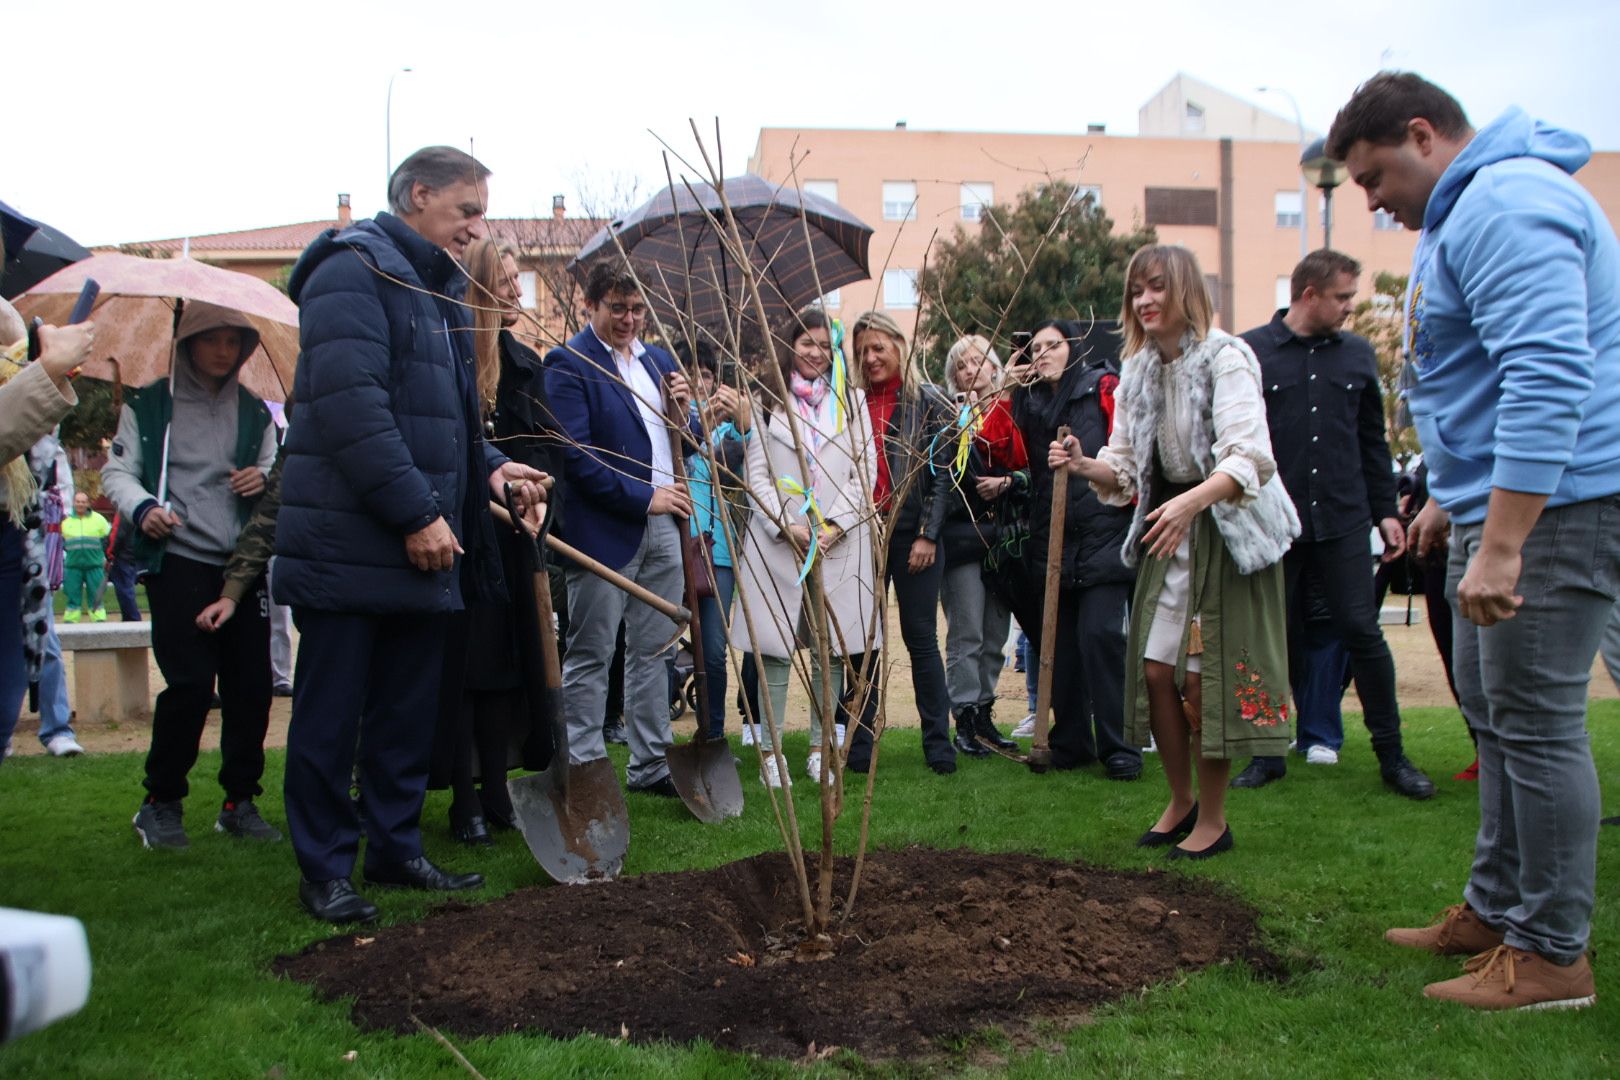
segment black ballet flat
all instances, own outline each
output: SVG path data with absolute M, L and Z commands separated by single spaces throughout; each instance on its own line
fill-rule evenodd
M 1179 847 L 1173 847 L 1167 854 L 1167 859 L 1197 860 L 1206 859 L 1231 850 L 1234 845 L 1234 838 L 1229 825 L 1220 837 L 1206 848 L 1199 850 L 1190 850 Z
M 1151 830 L 1146 831 L 1137 841 L 1136 846 L 1140 848 L 1148 848 L 1166 846 L 1177 844 L 1188 836 L 1196 824 L 1198 815 L 1198 805 L 1196 802 L 1185 817 L 1171 829 L 1163 832 Z

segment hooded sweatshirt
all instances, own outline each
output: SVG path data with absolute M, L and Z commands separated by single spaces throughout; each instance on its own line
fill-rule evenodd
M 1548 496 L 1548 508 L 1620 493 L 1620 245 L 1602 208 L 1571 176 L 1591 157 L 1589 143 L 1578 135 L 1542 124 L 1515 107 L 1478 132 L 1440 178 L 1427 204 L 1408 297 L 1409 350 L 1418 380 L 1408 399 L 1429 470 L 1431 492 L 1457 523 L 1482 523 L 1492 487 Z
M 137 524 L 158 504 L 165 425 L 169 432 L 166 502 L 183 524 L 171 534 L 165 550 L 202 563 L 224 565 L 252 506 L 229 490 L 232 469 L 255 465 L 268 473 L 277 451 L 275 431 L 262 402 L 240 389 L 236 373 L 258 345 L 258 335 L 244 316 L 232 310 L 192 301 L 181 311 L 172 394 L 166 379 L 142 388 L 136 399 L 122 408 L 118 432 L 103 472 L 103 489 L 126 519 Z M 188 339 L 206 331 L 227 326 L 243 331 L 243 348 L 236 367 L 217 390 L 192 365 Z M 151 559 L 150 540 L 137 539 L 137 559 Z

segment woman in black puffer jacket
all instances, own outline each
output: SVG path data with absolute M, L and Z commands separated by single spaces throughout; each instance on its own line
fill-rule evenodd
M 1068 483 L 1053 680 L 1053 724 L 1049 740 L 1055 768 L 1074 768 L 1102 760 L 1110 779 L 1133 780 L 1141 776 L 1141 749 L 1126 744 L 1123 735 L 1123 704 L 1127 614 L 1134 575 L 1119 556 L 1131 519 L 1131 507 L 1105 507 L 1085 482 Z M 1060 426 L 1068 426 L 1090 456 L 1107 444 L 1111 432 L 1119 373 L 1113 336 L 1094 324 L 1092 332 L 1071 320 L 1050 320 L 1037 327 L 1026 355 L 1015 357 L 1007 376 L 1023 384 L 1013 395 L 1013 414 L 1027 447 L 1049 446 Z M 1023 580 L 1008 583 L 1005 595 L 1033 644 L 1039 644 L 1054 475 L 1041 454 L 1030 454 L 1029 538 L 1024 548 Z

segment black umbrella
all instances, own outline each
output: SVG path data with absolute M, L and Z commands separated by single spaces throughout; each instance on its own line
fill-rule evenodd
M 31 219 L 0 201 L 0 236 L 4 237 L 5 261 L 0 274 L 0 295 L 10 300 L 63 268 L 90 256 L 89 250 L 53 228 Z
M 621 244 L 646 286 L 647 298 L 662 318 L 687 317 L 707 326 L 728 321 L 740 313 L 752 321 L 753 309 L 741 270 L 723 238 L 726 230 L 720 197 L 714 186 L 706 182 L 665 188 L 644 205 L 598 231 L 569 265 L 569 270 L 582 283 L 597 260 L 616 256 Z M 746 255 L 755 270 L 768 318 L 774 323 L 840 286 L 869 279 L 869 246 L 873 230 L 833 202 L 791 187 L 779 187 L 751 173 L 721 181 L 741 235 Z

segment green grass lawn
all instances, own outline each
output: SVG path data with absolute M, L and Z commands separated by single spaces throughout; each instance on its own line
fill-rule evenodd
M 1477 816 L 1474 786 L 1448 779 L 1472 755 L 1455 711 L 1423 708 L 1405 716 L 1409 753 L 1438 780 L 1439 797 L 1418 805 L 1383 791 L 1358 718 L 1346 715 L 1351 738 L 1338 768 L 1291 765 L 1289 779 L 1261 791 L 1232 793 L 1235 852 L 1195 869 L 1236 889 L 1260 909 L 1269 946 L 1287 958 L 1296 974 L 1281 986 L 1230 968 L 1206 970 L 1102 1010 L 1089 1025 L 1052 1037 L 1053 1052 L 1015 1052 L 994 1033 L 950 1049 L 937 1071 L 977 1076 L 1286 1077 L 1603 1077 L 1620 1075 L 1620 960 L 1620 901 L 1620 827 L 1601 830 L 1594 948 L 1599 997 L 1596 1007 L 1575 1013 L 1477 1014 L 1422 999 L 1423 984 L 1458 973 L 1459 961 L 1396 950 L 1380 941 L 1385 926 L 1421 924 L 1461 895 Z M 249 847 L 212 833 L 218 754 L 205 754 L 195 770 L 187 820 L 193 847 L 178 855 L 142 851 L 128 824 L 140 796 L 141 755 L 18 758 L 0 768 L 0 905 L 71 914 L 85 921 L 94 958 L 94 988 L 83 1013 L 0 1050 L 0 1077 L 450 1077 L 467 1075 L 428 1034 L 398 1037 L 355 1030 L 343 1004 L 320 1004 L 307 987 L 267 976 L 270 959 L 330 934 L 297 908 L 295 867 L 287 845 Z M 1027 851 L 1130 868 L 1159 864 L 1131 844 L 1161 809 L 1165 789 L 1153 758 L 1141 784 L 1108 783 L 1095 774 L 1033 774 L 1004 760 L 968 761 L 953 778 L 935 778 L 923 765 L 915 731 L 895 731 L 884 753 L 873 832 L 875 843 Z M 701 1048 L 641 1047 L 593 1037 L 566 1041 L 518 1035 L 454 1041 L 486 1077 L 798 1075 L 800 1068 Z M 747 814 L 722 826 L 701 826 L 678 806 L 649 796 L 631 799 L 633 837 L 626 874 L 712 866 L 777 846 L 769 805 L 756 780 L 747 779 Z M 446 795 L 435 792 L 426 811 L 429 855 L 456 868 L 485 872 L 485 900 L 542 880 L 519 837 L 507 833 L 487 855 L 460 851 L 445 835 Z M 1592 707 L 1592 731 L 1609 813 L 1620 813 L 1620 701 Z M 415 920 L 436 902 L 420 893 L 377 895 L 389 923 Z M 912 1075 L 917 1071 L 834 1058 L 815 1074 Z M 273 751 L 262 809 L 280 824 L 282 753 Z M 811 821 L 812 785 L 799 784 L 800 818 Z M 802 764 L 804 736 L 786 740 L 794 762 Z M 854 837 L 853 812 L 839 832 Z

